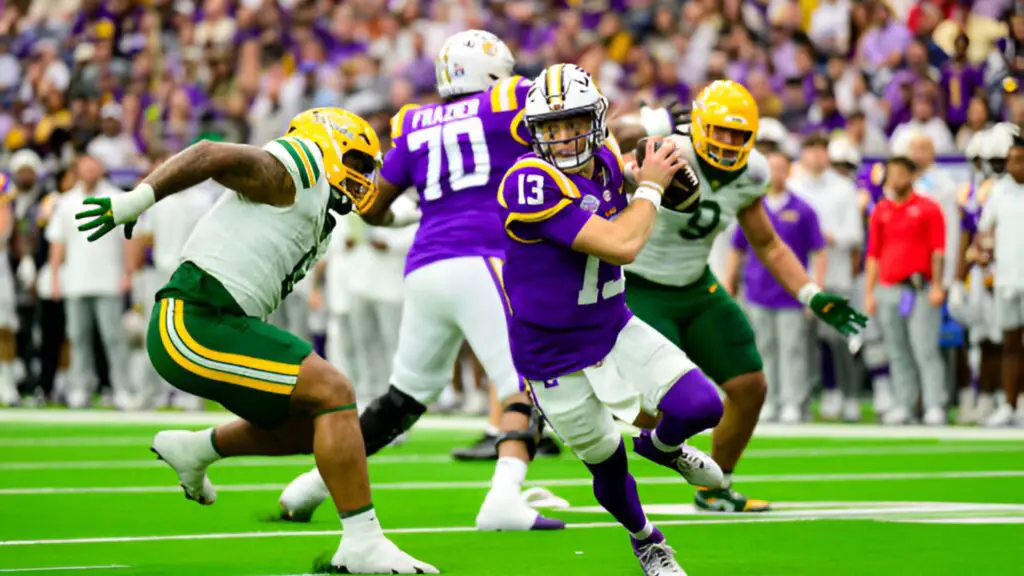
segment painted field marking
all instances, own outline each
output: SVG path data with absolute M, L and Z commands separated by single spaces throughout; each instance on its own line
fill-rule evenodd
M 1002 444 L 978 446 L 968 446 L 953 444 L 937 444 L 939 445 L 897 446 L 843 447 L 818 449 L 812 448 L 753 449 L 745 452 L 744 459 L 794 459 L 851 456 L 892 456 L 945 454 L 1018 453 L 1024 456 L 1024 446 Z M 132 469 L 165 468 L 166 464 L 154 459 L 43 461 L 22 461 L 0 462 L 0 471 L 21 471 L 99 469 Z M 310 467 L 314 464 L 312 456 L 290 457 L 267 457 L 237 458 L 218 461 L 214 468 L 273 468 Z M 448 454 L 386 454 L 370 458 L 368 463 L 378 465 L 433 464 L 455 462 Z M 631 453 L 628 458 L 635 460 L 644 459 Z
M 734 477 L 737 482 L 748 483 L 865 481 L 885 481 L 941 479 L 1024 478 L 1024 470 L 997 470 L 989 471 L 892 472 L 883 473 L 782 474 L 778 475 L 743 475 Z M 181 487 L 166 485 L 144 486 L 78 487 L 33 487 L 0 489 L 0 496 L 82 494 L 135 494 L 180 493 Z M 373 491 L 459 490 L 468 489 L 490 489 L 490 481 L 438 481 L 434 482 L 408 482 L 374 483 Z M 259 484 L 231 484 L 215 485 L 218 492 L 270 492 L 283 490 L 286 484 L 276 483 Z M 550 488 L 557 487 L 591 487 L 591 478 L 572 478 L 529 481 L 524 485 Z M 636 477 L 637 483 L 647 485 L 665 485 L 686 484 L 684 479 L 676 477 Z
M 65 571 L 81 571 L 107 569 L 125 569 L 131 567 L 126 565 L 112 564 L 110 565 L 82 566 L 68 566 L 48 567 L 26 568 L 0 569 L 0 573 L 27 573 L 42 572 Z

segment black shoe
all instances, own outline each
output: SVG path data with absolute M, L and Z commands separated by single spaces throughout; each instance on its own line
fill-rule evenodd
M 537 457 L 556 457 L 560 455 L 562 451 L 561 446 L 550 436 L 544 435 L 537 447 Z
M 498 454 L 496 443 L 497 435 L 486 434 L 475 443 L 469 447 L 453 449 L 451 453 L 452 457 L 460 461 L 478 461 L 497 460 Z

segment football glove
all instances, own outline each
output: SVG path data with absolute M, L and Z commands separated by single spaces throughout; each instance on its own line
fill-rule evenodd
M 83 205 L 90 205 L 96 207 L 77 213 L 75 219 L 84 221 L 78 226 L 78 230 L 84 232 L 95 229 L 93 233 L 88 236 L 88 242 L 94 242 L 111 231 L 119 224 L 124 224 L 124 234 L 126 239 L 131 239 L 136 220 L 127 220 L 119 218 L 114 212 L 111 203 L 111 197 L 88 197 L 83 200 Z
M 809 307 L 817 317 L 843 334 L 848 336 L 856 334 L 866 326 L 868 320 L 867 316 L 852 306 L 847 298 L 836 294 L 822 291 L 816 294 L 810 300 Z

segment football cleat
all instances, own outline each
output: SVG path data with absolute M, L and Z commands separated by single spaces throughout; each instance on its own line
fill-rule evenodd
M 634 452 L 656 463 L 680 473 L 691 485 L 718 488 L 726 486 L 724 475 L 720 467 L 710 456 L 698 449 L 684 444 L 677 450 L 673 452 L 663 452 L 654 445 L 650 431 L 644 429 L 639 436 L 633 438 Z
M 452 449 L 451 454 L 455 460 L 464 461 L 490 461 L 497 460 L 498 454 L 496 443 L 498 436 L 490 434 L 485 434 L 475 443 L 468 447 Z M 561 447 L 554 439 L 544 434 L 537 446 L 536 457 L 554 457 L 561 455 Z
M 529 499 L 521 497 L 516 491 L 511 493 L 492 489 L 487 495 L 476 518 L 476 528 L 481 531 L 521 531 L 544 530 L 560 530 L 565 528 L 565 521 L 545 517 L 530 506 Z
M 383 535 L 371 538 L 344 538 L 332 559 L 329 567 L 315 567 L 315 573 L 351 574 L 439 574 L 439 569 L 420 561 L 405 553 Z
M 187 499 L 195 501 L 202 505 L 212 505 L 216 499 L 216 492 L 206 473 L 208 463 L 201 460 L 198 455 L 202 452 L 197 449 L 197 442 L 210 443 L 209 432 L 173 431 L 163 431 L 156 434 L 150 448 L 157 458 L 167 463 L 176 473 Z
M 297 522 L 310 522 L 315 509 L 330 495 L 317 469 L 314 469 L 295 478 L 284 490 L 279 498 L 280 516 L 282 520 Z
M 750 499 L 729 487 L 716 489 L 700 488 L 695 494 L 695 505 L 697 509 L 714 512 L 765 512 L 771 510 L 770 503 L 764 500 Z
M 634 553 L 638 559 L 646 576 L 686 576 L 685 572 L 675 559 L 675 552 L 667 543 L 659 530 L 655 528 L 651 536 L 643 541 L 632 539 Z

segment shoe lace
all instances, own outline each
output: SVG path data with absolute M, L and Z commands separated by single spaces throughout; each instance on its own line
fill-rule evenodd
M 674 550 L 665 542 L 649 544 L 642 549 L 638 556 L 639 560 L 644 566 L 662 569 L 675 569 L 677 565 L 674 560 Z

